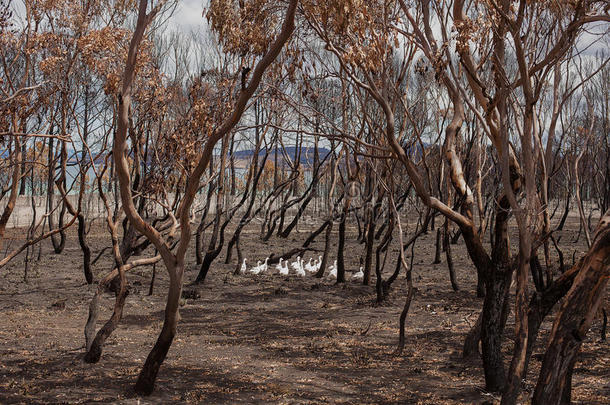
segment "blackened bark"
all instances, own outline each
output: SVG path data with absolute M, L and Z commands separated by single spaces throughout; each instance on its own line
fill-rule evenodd
M 399 342 L 396 354 L 399 355 L 403 353 L 405 342 L 405 330 L 406 318 L 408 314 L 414 293 L 412 282 L 412 277 L 411 270 L 409 267 L 407 270 L 407 295 L 403 309 L 400 316 L 399 323 Z
M 59 213 L 58 226 L 61 229 L 59 233 L 59 242 L 57 243 L 53 242 L 54 252 L 57 254 L 61 254 L 65 248 L 66 240 L 66 234 L 64 229 L 62 229 L 64 225 L 64 221 L 66 210 L 66 204 L 62 199 L 62 205 L 61 209 Z M 61 160 L 61 171 L 59 180 L 63 187 L 66 191 L 66 175 L 67 155 L 67 151 L 66 146 L 64 141 L 61 146 L 60 158 Z
M 368 219 L 366 234 L 366 250 L 364 270 L 363 285 L 369 285 L 370 283 L 371 276 L 372 256 L 374 240 L 375 232 L 375 228 L 374 211 L 372 208 L 369 212 Z
M 345 264 L 344 257 L 345 241 L 346 225 L 347 203 L 344 207 L 344 210 L 340 218 L 339 229 L 339 236 L 337 248 L 337 283 L 341 283 L 345 282 Z
M 83 268 L 85 277 L 87 284 L 93 284 L 93 274 L 91 268 L 91 251 L 87 243 L 86 238 L 86 225 L 84 216 L 80 212 L 77 217 L 78 221 L 78 237 L 80 246 L 83 253 Z
M 444 227 L 444 232 L 443 230 L 444 236 L 443 240 L 446 256 L 447 264 L 449 272 L 450 280 L 452 288 L 455 292 L 459 290 L 459 286 L 457 282 L 451 251 L 451 245 L 449 242 L 449 233 L 448 220 L 446 220 Z
M 325 245 L 321 265 L 318 271 L 315 275 L 315 277 L 320 278 L 324 277 L 325 270 L 327 266 L 330 249 L 330 242 L 332 231 L 333 225 L 333 221 L 331 220 L 328 225 L 326 229 L 325 240 Z
M 303 245 L 303 247 L 307 247 L 316 239 L 318 235 L 324 231 L 329 225 L 331 222 L 331 220 L 326 220 L 317 230 L 313 231 L 310 235 L 305 241 Z
M 503 391 L 505 384 L 505 371 L 501 349 L 504 325 L 502 321 L 502 311 L 506 295 L 506 291 L 510 285 L 510 278 L 506 276 L 507 272 L 500 269 L 496 269 L 485 282 L 486 291 L 483 308 L 482 319 L 481 339 L 482 345 L 482 356 L 484 367 L 486 386 L 486 390 L 493 392 L 499 392 Z

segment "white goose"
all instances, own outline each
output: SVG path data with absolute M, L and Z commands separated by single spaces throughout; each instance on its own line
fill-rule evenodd
M 276 266 L 276 269 L 281 275 L 283 268 L 282 262 L 284 260 L 281 258 L 280 257 L 279 262 Z
M 279 270 L 279 274 L 283 276 L 287 276 L 289 273 L 288 262 L 286 261 L 284 261 L 284 265 Z
M 240 268 L 239 274 L 244 274 L 246 272 L 247 268 L 246 263 L 247 259 L 245 258 L 244 257 L 242 264 Z
M 299 271 L 297 270 L 302 267 L 301 260 L 300 256 L 297 256 L 296 261 L 291 263 L 291 265 L 295 271 Z
M 329 268 L 330 271 L 328 275 L 329 278 L 337 278 L 337 261 L 335 260 L 333 264 Z
M 312 263 L 312 258 L 310 258 L 308 263 L 304 265 L 305 270 L 309 272 L 315 272 L 316 270 L 316 263 L 314 262 L 313 266 Z
M 361 266 L 358 272 L 354 273 L 352 276 L 352 280 L 362 280 L 364 276 L 363 269 L 363 267 Z
M 268 268 L 268 263 L 269 257 L 267 257 L 262 265 L 261 272 L 262 273 L 263 273 L 267 272 Z
M 251 268 L 250 271 L 253 274 L 258 275 L 262 270 L 262 266 L 260 261 L 257 261 L 257 266 Z
M 322 263 L 322 256 L 320 255 L 317 262 L 316 261 L 317 265 L 316 263 L 316 269 L 314 270 L 318 271 L 320 270 Z
M 301 262 L 299 267 L 296 270 L 296 275 L 300 277 L 302 277 L 306 276 L 306 273 L 303 267 L 303 262 Z

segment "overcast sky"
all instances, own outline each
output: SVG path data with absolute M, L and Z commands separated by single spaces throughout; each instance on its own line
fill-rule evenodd
M 176 10 L 169 23 L 178 29 L 186 31 L 189 31 L 193 28 L 204 26 L 205 18 L 202 14 L 203 14 L 204 3 L 207 4 L 208 0 L 180 0 Z

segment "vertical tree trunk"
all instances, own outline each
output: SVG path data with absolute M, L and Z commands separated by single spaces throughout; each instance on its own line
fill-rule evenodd
M 66 191 L 66 175 L 67 153 L 65 142 L 62 142 L 60 154 L 60 176 L 59 180 L 63 187 Z M 62 229 L 59 233 L 59 241 L 52 239 L 55 254 L 61 254 L 65 247 L 66 239 L 66 235 L 65 230 Z M 66 210 L 66 205 L 62 200 L 62 206 L 59 212 L 58 219 L 58 228 L 62 228 L 64 223 L 64 218 Z M 63 197 L 67 199 L 67 196 Z M 50 194 L 52 197 L 52 192 Z
M 406 318 L 408 314 L 412 300 L 414 292 L 412 282 L 412 277 L 411 270 L 410 267 L 407 271 L 407 295 L 404 306 L 399 319 L 399 342 L 397 350 L 397 354 L 400 355 L 404 349 L 405 341 L 405 330 Z
M 375 232 L 374 209 L 369 209 L 367 216 L 368 221 L 367 224 L 366 253 L 364 270 L 363 285 L 369 285 L 371 280 L 371 273 L 373 250 Z
M 54 198 L 54 187 L 55 165 L 54 138 L 50 137 L 48 141 L 47 160 L 48 171 L 47 172 L 47 213 L 53 210 Z M 49 229 L 51 230 L 55 228 L 55 213 L 53 213 L 48 216 Z M 54 249 L 60 244 L 57 233 L 50 236 Z M 51 136 L 53 133 L 53 126 L 51 123 L 50 132 Z
M 179 301 L 181 296 L 182 286 L 182 281 L 184 269 L 183 264 L 176 264 L 173 266 L 169 263 L 165 263 L 168 268 L 170 276 L 170 283 L 164 315 L 164 323 L 160 334 L 156 342 L 148 356 L 140 373 L 135 386 L 136 393 L 143 395 L 149 395 L 153 392 L 156 379 L 159 369 L 165 359 L 176 333 L 179 319 Z
M 279 179 L 279 169 L 278 164 L 281 162 L 278 162 L 278 151 L 279 135 L 276 134 L 276 137 L 274 147 L 274 164 L 273 181 L 273 185 L 274 189 L 277 189 L 280 180 Z
M 23 159 L 21 163 L 21 179 L 19 193 L 22 196 L 26 194 L 26 183 L 28 179 L 26 175 L 26 159 Z M 27 145 L 27 138 L 25 138 L 22 144 L 21 148 L 21 152 L 22 156 L 26 156 L 27 152 L 26 143 Z M 24 127 L 22 132 L 26 133 L 26 129 Z
M 205 228 L 205 223 L 211 204 L 211 202 L 216 183 L 212 181 L 208 184 L 208 188 L 207 192 L 206 201 L 202 215 L 198 226 L 196 231 L 195 238 L 195 244 L 196 264 L 199 265 L 203 262 L 203 235 Z M 212 163 L 210 160 L 210 178 L 212 175 Z
M 2 246 L 5 232 L 8 221 L 15 207 L 17 197 L 19 180 L 20 170 L 19 163 L 22 159 L 20 143 L 18 137 L 14 137 L 14 146 L 11 155 L 11 161 L 13 168 L 10 190 L 8 201 L 0 217 L 0 249 Z
M 156 279 L 156 264 L 158 263 L 154 262 L 152 266 L 152 274 L 149 287 L 148 296 L 152 296 L 154 291 L 154 287 Z M 157 251 L 155 251 L 155 255 L 157 255 Z
M 520 243 L 519 264 L 517 272 L 516 305 L 515 303 L 515 341 L 513 353 L 505 389 L 502 396 L 501 405 L 511 405 L 516 404 L 521 387 L 521 382 L 525 375 L 527 356 L 528 338 L 529 328 L 528 330 L 527 276 L 530 270 L 530 260 L 531 244 L 527 236 L 521 234 Z
M 80 246 L 83 253 L 83 269 L 85 277 L 87 284 L 93 284 L 93 274 L 91 268 L 91 251 L 87 243 L 86 238 L 86 224 L 85 219 L 82 213 L 79 213 L 77 217 L 78 221 L 78 237 Z
M 27 236 L 29 240 L 34 237 L 34 233 L 36 225 L 37 218 L 37 214 L 35 198 L 33 191 L 34 187 L 34 180 L 33 167 L 30 171 L 29 179 L 32 192 L 30 196 L 30 204 L 32 211 L 32 220 L 29 227 Z M 28 246 L 26 253 L 24 271 L 24 282 L 28 283 L 28 272 L 29 262 L 33 259 L 30 259 L 30 251 L 33 257 L 35 247 Z
M 93 274 L 91 268 L 91 251 L 86 239 L 86 223 L 85 218 L 82 212 L 82 208 L 83 198 L 85 194 L 86 182 L 86 176 L 88 165 L 84 163 L 82 163 L 84 167 L 81 167 L 80 176 L 80 184 L 78 206 L 78 234 L 79 244 L 83 253 L 83 269 L 86 281 L 89 285 L 93 283 Z M 85 89 L 84 112 L 83 135 L 83 141 L 86 145 L 88 139 L 89 127 L 89 88 L 87 85 Z M 85 161 L 84 155 L 83 157 L 82 155 L 81 162 Z M 95 165 L 94 160 L 89 164 Z
M 494 269 L 486 280 L 486 292 L 483 305 L 481 337 L 482 347 L 482 356 L 484 367 L 486 386 L 486 390 L 493 392 L 502 392 L 505 386 L 505 370 L 503 361 L 501 348 L 504 326 L 502 320 L 502 311 L 506 294 L 506 290 L 510 284 L 505 272 L 500 269 Z
M 455 292 L 459 290 L 459 286 L 457 282 L 451 250 L 451 245 L 449 239 L 449 224 L 447 219 L 444 225 L 443 235 L 444 234 L 443 240 L 446 256 L 447 264 L 449 272 L 450 280 L 452 288 Z
M 582 157 L 584 153 L 584 149 L 580 154 L 578 154 L 574 162 L 573 167 L 575 186 L 575 196 L 580 218 L 581 227 L 584 231 L 585 237 L 586 237 L 587 247 L 591 246 L 591 238 L 589 232 L 589 228 L 585 216 L 583 204 L 581 196 L 580 186 L 579 166 L 579 162 Z
M 344 256 L 345 242 L 346 226 L 347 206 L 345 203 L 343 212 L 340 218 L 337 251 L 337 283 L 341 283 L 345 282 L 345 260 Z
M 230 147 L 230 170 L 231 176 L 230 195 L 235 197 L 236 193 L 236 180 L 235 167 L 234 146 L 235 134 L 232 134 L 231 138 Z M 254 152 L 257 153 L 259 152 Z

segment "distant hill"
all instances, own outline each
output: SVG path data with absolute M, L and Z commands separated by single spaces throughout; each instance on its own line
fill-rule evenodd
M 301 147 L 300 164 L 305 165 L 313 165 L 315 147 Z M 254 150 L 251 149 L 247 150 L 234 151 L 235 160 L 250 160 L 254 154 Z M 295 155 L 297 153 L 297 147 L 285 147 L 286 155 L 293 160 L 295 159 Z M 330 149 L 318 147 L 319 159 L 322 160 L 330 153 Z M 285 155 L 279 147 L 277 151 L 278 155 L 278 161 L 284 163 Z M 268 160 L 273 161 L 275 160 L 275 149 L 272 149 L 269 154 Z M 265 156 L 265 151 L 263 150 L 258 152 L 260 157 Z
M 84 151 L 76 151 L 72 148 L 68 148 L 68 166 L 78 165 L 79 160 L 89 164 L 89 155 Z M 307 166 L 313 165 L 315 147 L 301 147 L 300 164 Z M 250 160 L 255 150 L 249 149 L 247 150 L 234 151 L 235 160 Z M 421 145 L 416 144 L 405 150 L 409 153 L 415 153 L 416 156 L 421 156 Z M 330 153 L 330 149 L 319 146 L 318 151 L 320 160 L 323 160 Z M 295 158 L 296 147 L 291 146 L 285 148 L 286 153 L 291 159 Z M 96 165 L 103 164 L 105 158 L 105 154 L 94 154 Z M 284 154 L 278 147 L 278 161 L 284 163 Z M 268 160 L 275 161 L 275 149 L 272 149 L 269 154 Z M 7 150 L 3 150 L 0 154 L 0 158 L 4 159 L 8 158 L 9 154 Z M 260 150 L 258 155 L 263 157 L 266 151 Z M 424 142 L 424 148 L 435 146 Z
M 75 151 L 72 149 L 68 151 L 68 156 L 67 165 L 77 165 L 81 162 L 86 164 L 90 164 L 90 156 L 88 152 L 84 151 Z M 102 154 L 98 154 L 91 152 L 95 160 L 96 165 L 103 164 L 107 153 Z

